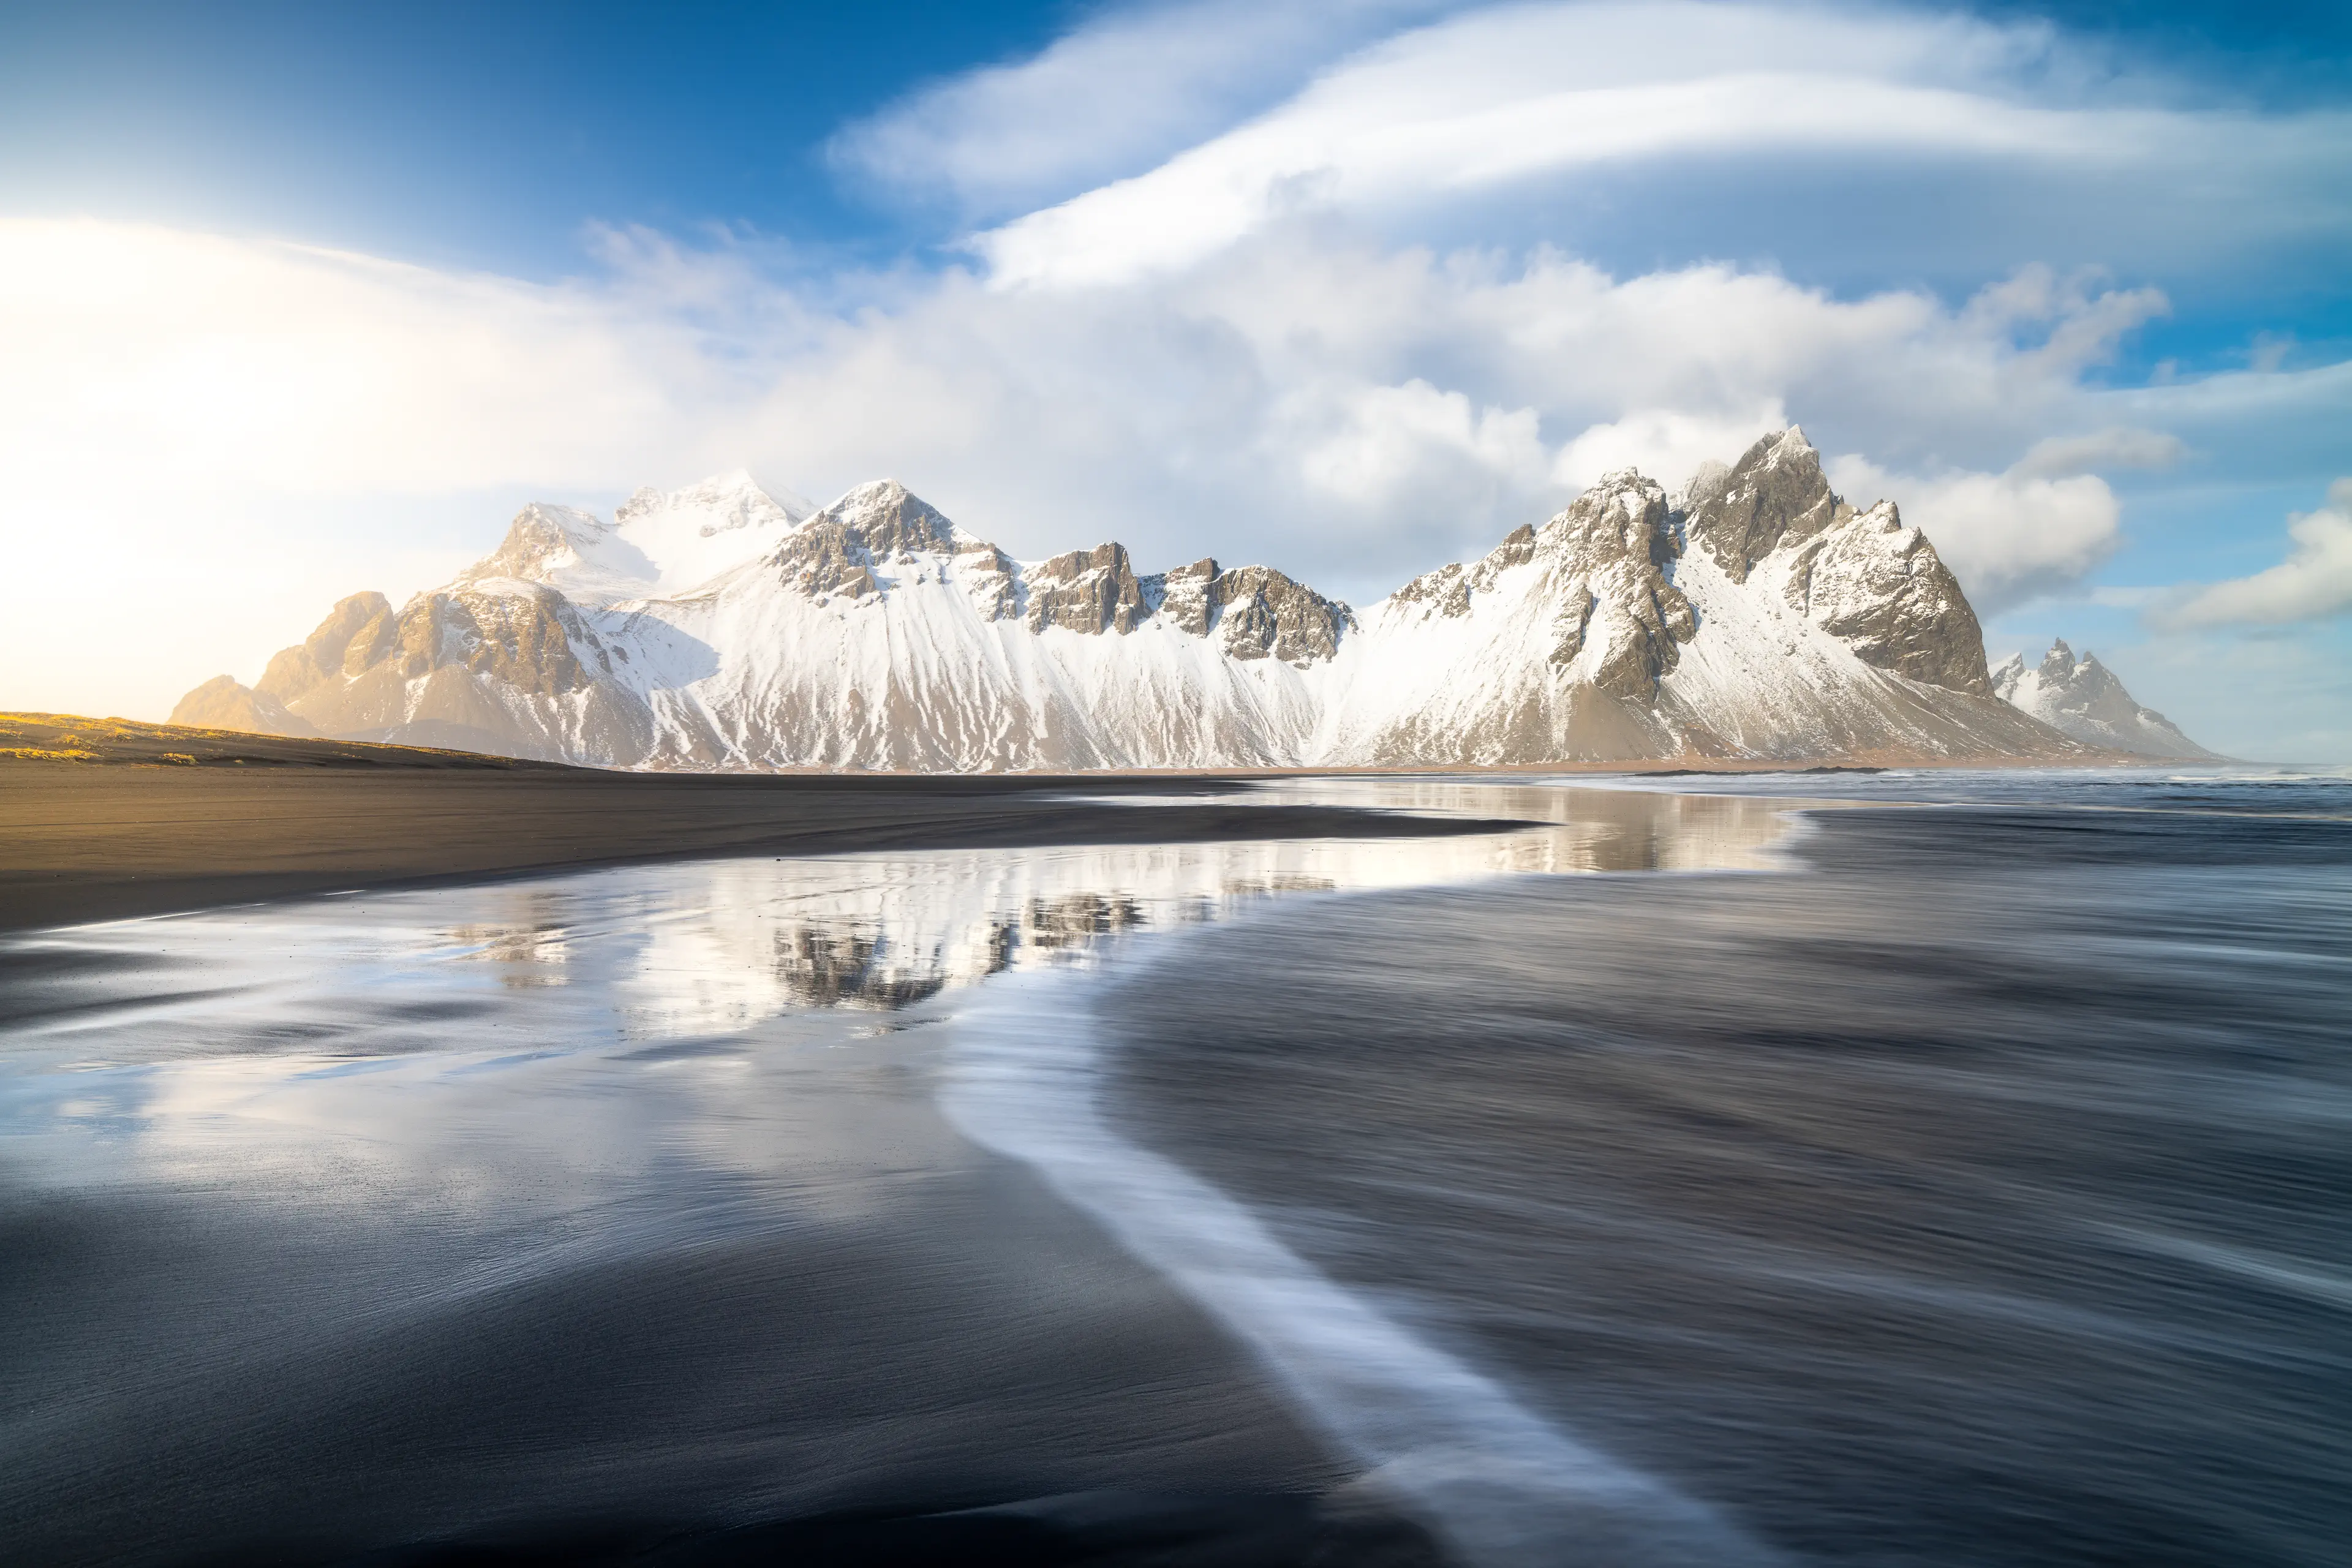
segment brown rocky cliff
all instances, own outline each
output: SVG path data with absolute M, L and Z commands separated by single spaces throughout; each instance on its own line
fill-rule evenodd
M 1090 551 L 1067 552 L 1034 566 L 1023 577 L 1027 589 L 1027 624 L 1034 632 L 1055 626 L 1087 635 L 1131 632 L 1151 613 L 1124 547 L 1110 542 Z
M 1979 624 L 1958 583 L 1920 531 L 1904 526 L 1890 501 L 1859 512 L 1833 492 L 1802 429 L 1794 426 L 1756 441 L 1732 468 L 1702 469 L 1685 493 L 1683 525 L 1688 542 L 1706 551 L 1738 584 L 1768 563 L 1787 570 L 1787 600 L 1875 668 L 1977 697 L 1992 694 Z

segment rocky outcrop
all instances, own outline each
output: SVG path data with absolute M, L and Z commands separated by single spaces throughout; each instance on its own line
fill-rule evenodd
M 1034 566 L 1022 575 L 1026 590 L 1026 621 L 1032 632 L 1055 627 L 1085 635 L 1129 634 L 1151 612 L 1123 546 L 1107 542 L 1089 552 L 1070 552 Z
M 1272 658 L 1297 667 L 1336 658 L 1342 637 L 1353 623 L 1347 606 L 1320 595 L 1272 568 L 1253 565 L 1222 573 L 1210 584 L 1209 595 L 1213 628 L 1225 654 L 1240 661 Z
M 1192 637 L 1214 638 L 1228 657 L 1243 661 L 1271 658 L 1299 667 L 1335 658 L 1343 637 L 1356 624 L 1347 605 L 1326 597 L 1273 568 L 1254 565 L 1222 572 L 1216 560 L 1207 558 L 1142 581 L 1147 604 L 1162 622 Z
M 1507 539 L 1504 548 L 1480 564 L 1486 572 L 1518 556 L 1543 563 L 1556 584 L 1558 641 L 1549 656 L 1551 663 L 1606 696 L 1647 701 L 1656 696 L 1661 679 L 1677 666 L 1680 646 L 1696 636 L 1697 622 L 1688 599 L 1667 575 L 1676 552 L 1672 519 L 1662 488 L 1631 469 L 1608 475 L 1523 547 Z
M 2137 702 L 2114 673 L 2087 651 L 2078 661 L 2067 643 L 2056 639 L 2038 666 L 2028 668 L 2022 655 L 2013 655 L 1990 675 L 1991 689 L 2002 700 L 2066 734 L 2092 745 L 2147 757 L 2183 760 L 2220 760 L 2217 754 L 2194 742 L 2161 714 Z
M 1216 585 L 1220 572 L 1216 560 L 1205 558 L 1144 581 L 1147 592 L 1157 604 L 1156 613 L 1164 622 L 1191 636 L 1204 638 L 1217 620 L 1221 605 Z
M 303 644 L 281 651 L 272 658 L 254 690 L 284 703 L 291 702 L 335 675 L 360 673 L 383 657 L 397 638 L 397 621 L 387 600 L 380 593 L 365 592 L 341 600 Z
M 822 600 L 838 594 L 856 600 L 878 591 L 889 564 L 910 559 L 916 553 L 954 552 L 958 547 L 955 531 L 945 517 L 892 480 L 861 486 L 810 518 L 786 539 L 772 560 L 785 579 L 804 595 Z
M 294 737 L 314 737 L 319 731 L 307 721 L 290 711 L 272 695 L 246 688 L 228 675 L 219 676 L 195 688 L 182 698 L 170 715 L 169 723 L 205 729 L 226 730 Z
M 1844 503 L 1831 491 L 1815 452 L 1798 426 L 1759 440 L 1728 470 L 1714 465 L 1705 466 L 1685 488 L 1683 505 L 1688 539 L 1708 552 L 1734 583 L 1745 583 L 1755 567 L 1785 542 L 1799 546 L 1840 521 Z
M 583 650 L 600 673 L 610 673 L 611 660 L 577 610 L 557 591 L 536 583 L 509 582 L 489 592 L 480 587 L 422 595 L 403 610 L 397 625 L 396 668 L 403 677 L 415 679 L 445 668 L 464 668 L 526 696 L 554 698 L 583 689 L 593 677 Z
M 1921 531 L 1903 525 L 1895 504 L 1885 500 L 1860 511 L 1833 493 L 1801 428 L 1794 427 L 1757 441 L 1733 467 L 1703 468 L 1684 492 L 1682 530 L 1690 542 L 1707 552 L 1734 583 L 1743 584 L 1768 561 L 1780 565 L 1786 599 L 1874 667 L 1970 695 L 1991 695 L 1980 626 L 1959 585 Z
M 1790 602 L 1872 665 L 1922 681 L 1979 696 L 1991 694 L 1980 626 L 1958 584 L 1919 529 L 1904 527 L 1894 503 L 1881 502 L 1864 512 L 1843 508 L 1844 515 L 1798 547 L 1790 562 L 1787 590 Z
M 1813 447 L 1792 427 L 1700 474 L 1679 498 L 1632 469 L 1610 474 L 1547 522 L 1515 529 L 1481 559 L 1425 574 L 1361 614 L 1267 565 L 1224 568 L 1213 558 L 1144 574 L 1117 542 L 1023 564 L 890 480 L 860 486 L 821 510 L 774 501 L 739 474 L 672 493 L 640 491 L 608 522 L 566 507 L 525 507 L 496 551 L 447 586 L 415 596 L 397 612 L 376 594 L 344 599 L 304 643 L 276 657 L 257 689 L 208 682 L 188 702 L 220 720 L 631 767 L 866 766 L 916 769 L 1519 764 L 1662 758 L 2083 758 L 2088 747 L 1994 697 L 1974 613 L 1930 543 L 1887 503 L 1857 510 L 1832 492 Z
M 544 582 L 567 561 L 591 554 L 612 536 L 616 527 L 580 510 L 532 502 L 515 516 L 499 549 L 466 572 L 461 581 L 502 577 Z

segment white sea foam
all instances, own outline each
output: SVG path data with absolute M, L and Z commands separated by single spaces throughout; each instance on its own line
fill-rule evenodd
M 971 1139 L 1034 1167 L 1055 1192 L 1097 1219 L 1129 1249 L 1189 1293 L 1257 1354 L 1328 1436 L 1370 1469 L 1371 1482 L 1397 1498 L 1480 1568 L 1559 1563 L 1725 1565 L 1766 1561 L 1768 1554 L 1702 1504 L 1538 1416 L 1490 1378 L 1318 1271 L 1277 1239 L 1255 1215 L 1177 1164 L 1119 1136 L 1098 1106 L 1104 1048 L 1090 1001 L 1096 976 L 1066 968 L 1003 975 L 961 1014 L 942 1102 L 948 1117 Z

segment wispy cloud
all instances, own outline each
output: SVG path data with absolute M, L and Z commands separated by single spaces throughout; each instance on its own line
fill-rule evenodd
M 1664 4 L 1501 6 L 1417 28 L 1335 64 L 1292 100 L 1159 165 L 992 229 L 974 241 L 1000 285 L 1094 285 L 1191 264 L 1288 215 L 1315 210 L 1377 212 L 1506 193 L 1537 181 L 1610 165 L 1708 159 L 1957 163 L 2054 174 L 2109 205 L 2122 185 L 2177 225 L 2185 205 L 2227 225 L 2195 224 L 2197 239 L 2256 245 L 2291 234 L 2352 232 L 2352 216 L 2335 195 L 2352 174 L 2352 116 L 2325 111 L 2272 117 L 2162 102 L 2158 84 L 2117 79 L 2039 26 L 2001 26 L 1960 16 L 1804 5 Z
M 2054 436 L 2037 441 L 2010 471 L 2020 478 L 2059 479 L 2105 470 L 2130 469 L 2150 470 L 2169 468 L 2186 453 L 2186 444 L 2178 437 L 2168 433 L 2119 426 L 2084 434 Z
M 2333 617 L 2352 611 L 2352 477 L 2333 483 L 2324 507 L 2291 518 L 2287 531 L 2291 543 L 2285 560 L 2257 574 L 2205 586 L 2175 605 L 2158 609 L 2154 618 L 2164 626 L 2280 626 Z
M 1096 14 L 1031 58 L 995 65 L 925 86 L 836 132 L 825 150 L 835 168 L 885 199 L 943 203 L 969 222 L 998 219 L 1142 170 L 1292 93 L 1329 60 L 1401 25 L 1463 7 L 1464 0 L 1196 0 L 1116 8 Z

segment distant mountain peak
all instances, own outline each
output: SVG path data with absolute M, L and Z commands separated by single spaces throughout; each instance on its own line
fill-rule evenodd
M 2029 667 L 2022 653 L 2012 655 L 1991 672 L 1993 690 L 2004 700 L 2067 734 L 2093 745 L 2150 757 L 2188 760 L 2210 759 L 2217 755 L 2190 740 L 2163 715 L 2137 702 L 2114 673 L 2087 650 L 2078 658 L 2064 639 L 2055 639 L 2037 667 Z

